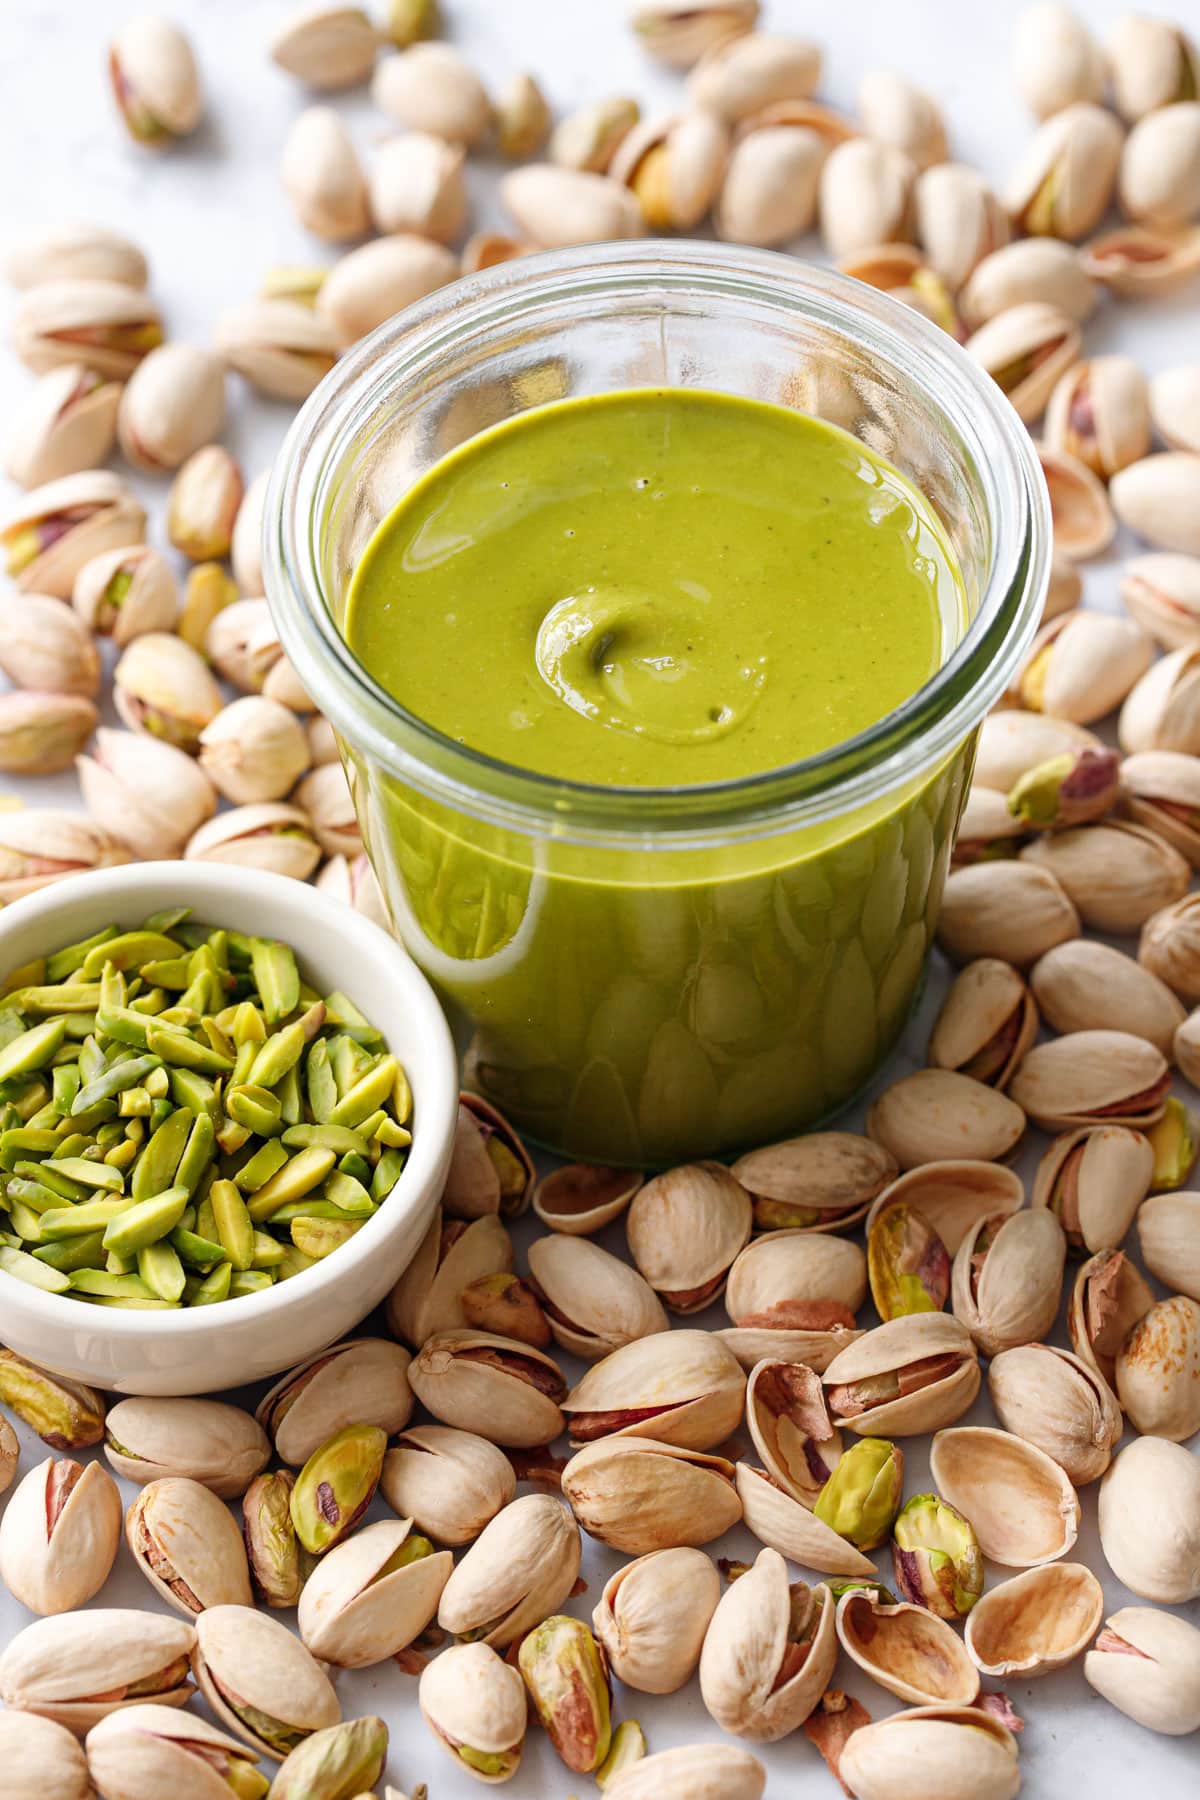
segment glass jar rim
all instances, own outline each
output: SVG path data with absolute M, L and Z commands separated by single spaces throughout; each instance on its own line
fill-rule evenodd
M 1052 533 L 1048 494 L 1033 440 L 997 384 L 948 334 L 903 304 L 850 278 L 777 252 L 690 240 L 637 240 L 538 253 L 458 281 L 397 314 L 342 357 L 299 411 L 272 470 L 263 516 L 264 585 L 284 647 L 310 696 L 342 736 L 398 779 L 436 800 L 506 829 L 583 843 L 642 841 L 682 848 L 791 831 L 867 805 L 952 754 L 1001 696 L 1036 630 L 1048 581 Z M 682 786 L 605 786 L 547 775 L 503 762 L 446 737 L 389 695 L 349 649 L 324 591 L 320 535 L 326 506 L 343 459 L 378 407 L 380 393 L 418 375 L 475 332 L 601 295 L 644 299 L 654 293 L 686 293 L 719 303 L 766 302 L 839 334 L 929 394 L 968 449 L 992 529 L 992 555 L 977 614 L 949 660 L 901 706 L 847 741 L 797 761 L 734 779 Z

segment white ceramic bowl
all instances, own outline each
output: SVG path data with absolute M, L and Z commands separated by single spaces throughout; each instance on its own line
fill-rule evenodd
M 0 911 L 0 974 L 114 923 L 128 929 L 159 909 L 189 904 L 197 920 L 281 940 L 293 946 L 305 977 L 321 990 L 342 989 L 378 1028 L 407 1071 L 414 1098 L 413 1146 L 398 1182 L 378 1211 L 350 1241 L 306 1272 L 258 1294 L 205 1307 L 163 1311 L 121 1310 L 50 1294 L 0 1272 L 0 1341 L 23 1356 L 95 1386 L 124 1393 L 182 1395 L 233 1387 L 273 1375 L 337 1339 L 361 1321 L 382 1300 L 418 1248 L 444 1183 L 457 1111 L 457 1064 L 449 1029 L 431 987 L 400 946 L 375 924 L 309 885 L 280 876 L 217 864 L 162 862 L 135 864 L 73 877 L 25 898 Z

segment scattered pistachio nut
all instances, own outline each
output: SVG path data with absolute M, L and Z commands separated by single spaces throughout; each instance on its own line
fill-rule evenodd
M 1014 1800 L 1021 1786 L 1016 1739 L 1000 1720 L 978 1707 L 943 1703 L 904 1710 L 874 1724 L 861 1725 L 846 1743 L 838 1759 L 838 1770 L 860 1800 L 920 1800 L 934 1780 L 971 1794 L 980 1800 Z
M 661 1694 L 677 1692 L 695 1673 L 708 1627 L 720 1598 L 720 1580 L 711 1559 L 697 1548 L 679 1547 L 652 1552 L 624 1564 L 607 1582 L 593 1614 L 593 1627 L 615 1676 L 625 1685 L 646 1693 Z
M 159 310 L 144 292 L 117 281 L 93 278 L 55 278 L 25 290 L 13 313 L 10 325 L 11 343 L 21 361 L 37 375 L 65 365 L 81 365 L 106 378 L 124 381 L 143 358 L 165 340 Z
M 291 1517 L 290 1504 L 295 1478 L 290 1470 L 263 1473 L 254 1478 L 242 1499 L 243 1536 L 250 1575 L 254 1591 L 267 1606 L 279 1608 L 295 1606 L 300 1598 L 307 1572 L 306 1554 L 300 1548 Z
M 685 69 L 692 67 L 705 53 L 753 30 L 760 14 L 760 0 L 639 0 L 630 17 L 631 26 L 641 45 L 654 59 L 674 68 Z
M 914 221 L 914 186 L 918 167 L 902 149 L 861 136 L 835 146 L 822 165 L 819 182 L 819 207 L 822 236 L 831 255 L 840 259 L 874 245 L 905 242 L 911 239 Z
M 573 1445 L 613 1436 L 652 1438 L 697 1450 L 709 1450 L 730 1436 L 742 1418 L 747 1380 L 732 1352 L 713 1334 L 705 1331 L 677 1330 L 642 1338 L 618 1348 L 593 1365 L 562 1401 Z
M 129 847 L 134 854 L 148 860 L 178 857 L 192 833 L 216 812 L 217 796 L 209 780 L 193 759 L 171 744 L 145 735 L 99 729 L 90 756 L 78 757 L 77 766 L 83 800 L 98 826 Z
M 1127 1417 L 1137 1431 L 1183 1444 L 1200 1432 L 1200 1303 L 1177 1293 L 1155 1303 L 1134 1326 L 1116 1354 L 1116 1391 Z
M 442 1590 L 438 1611 L 438 1625 L 462 1640 L 481 1641 L 502 1650 L 563 1604 L 572 1591 L 579 1571 L 581 1545 L 578 1525 L 569 1510 L 551 1494 L 531 1494 L 509 1501 L 488 1523 L 454 1569 Z
M 511 160 L 522 160 L 533 156 L 545 143 L 552 121 L 551 108 L 537 80 L 525 70 L 512 77 L 502 90 L 495 104 L 495 122 L 498 145 L 503 155 Z
M 113 673 L 114 703 L 126 726 L 193 753 L 198 749 L 202 731 L 222 709 L 222 697 L 205 661 L 196 651 L 172 634 L 158 631 L 141 634 L 125 647 Z
M 1061 375 L 1078 359 L 1082 332 L 1076 319 L 1056 306 L 1036 299 L 1011 305 L 993 315 L 968 338 L 964 349 L 996 382 L 1027 424 L 1037 419 L 1044 410 Z
M 487 134 L 493 125 L 492 106 L 481 79 L 453 46 L 442 42 L 417 42 L 404 51 L 382 58 L 375 69 L 370 93 L 375 106 L 403 129 L 430 133 L 446 142 L 474 148 Z
M 766 1769 L 752 1754 L 733 1745 L 709 1742 L 702 1745 L 681 1747 L 644 1757 L 621 1769 L 606 1784 L 607 1800 L 666 1800 L 666 1796 L 706 1795 L 723 1800 L 760 1800 L 766 1786 Z
M 3 552 L 6 570 L 19 590 L 68 599 L 81 569 L 100 552 L 141 543 L 145 534 L 146 513 L 119 477 L 106 470 L 94 470 L 64 477 L 28 492 L 6 515 L 0 526 L 0 548 Z
M 979 1160 L 1001 1160 L 1016 1148 L 1025 1130 L 1025 1114 L 1015 1092 L 1016 1077 L 1011 1085 L 1011 1098 L 968 1076 L 944 1069 L 923 1069 L 892 1083 L 873 1103 L 867 1115 L 867 1132 L 895 1157 L 901 1170 L 959 1155 Z M 950 881 L 976 874 L 975 868 L 959 871 Z
M 280 803 L 269 803 L 227 810 L 198 828 L 190 837 L 184 851 L 185 860 L 210 860 L 277 872 L 302 881 L 312 875 L 321 859 L 321 850 L 312 834 L 307 816 L 300 808 Z
M 605 175 L 619 145 L 638 122 L 641 108 L 636 100 L 625 96 L 611 96 L 587 104 L 562 119 L 551 134 L 547 155 L 552 163 L 565 168 Z
M 14 409 L 6 437 L 4 471 L 20 486 L 31 489 L 103 464 L 113 448 L 122 385 L 76 361 L 51 368 L 41 376 Z
M 916 1495 L 903 1505 L 893 1527 L 893 1563 L 897 1587 L 910 1604 L 924 1607 L 945 1621 L 966 1617 L 979 1600 L 984 1584 L 983 1560 L 973 1528 L 963 1515 L 935 1494 Z
M 429 1539 L 413 1529 L 411 1519 L 383 1521 L 367 1525 L 323 1555 L 305 1583 L 299 1601 L 297 1621 L 302 1640 L 319 1660 L 342 1667 L 359 1668 L 379 1664 L 398 1654 L 425 1630 L 434 1616 L 453 1563 L 450 1551 L 435 1551 Z
M 384 140 L 375 153 L 368 178 L 369 212 L 377 232 L 388 234 L 409 233 L 447 245 L 460 236 L 467 214 L 467 196 L 463 172 L 466 154 L 462 145 L 449 143 L 427 131 L 411 130 Z
M 726 1732 L 760 1741 L 774 1742 L 798 1728 L 814 1709 L 832 1676 L 838 1650 L 833 1601 L 827 1586 L 790 1582 L 786 1562 L 776 1550 L 763 1548 L 750 1568 L 723 1592 L 704 1641 L 699 1670 L 701 1694 L 709 1714 Z
M 144 15 L 123 23 L 109 48 L 108 69 L 115 100 L 129 134 L 138 144 L 160 150 L 195 130 L 204 112 L 198 72 L 191 47 L 184 33 L 172 21 Z
M 0 695 L 0 772 L 29 776 L 44 776 L 69 768 L 98 723 L 99 715 L 93 701 L 81 695 L 16 690 Z
M 751 1240 L 732 1267 L 725 1295 L 726 1309 L 734 1326 L 794 1319 L 796 1307 L 815 1305 L 825 1309 L 827 1325 L 855 1314 L 863 1304 L 867 1289 L 867 1263 L 859 1244 L 827 1234 L 794 1229 L 769 1231 Z
M 702 1309 L 722 1294 L 730 1268 L 749 1239 L 753 1220 L 751 1198 L 739 1180 L 723 1166 L 712 1162 L 689 1164 L 656 1177 L 639 1190 L 626 1213 L 626 1233 L 631 1255 L 641 1274 L 671 1310 L 685 1315 Z
M 1149 1141 L 1141 1132 L 1120 1126 L 1095 1126 L 1079 1129 L 1055 1140 L 1041 1158 L 1034 1181 L 1032 1206 L 1050 1208 L 1059 1219 L 1071 1248 L 1091 1253 L 1121 1246 L 1152 1183 L 1155 1156 Z
M 611 1743 L 611 1685 L 605 1658 L 590 1630 L 580 1622 L 561 1613 L 543 1620 L 521 1639 L 517 1662 L 532 1704 L 553 1746 L 567 1767 L 579 1773 L 596 1773 L 607 1758 Z
M 993 1357 L 1003 1350 L 1042 1339 L 1052 1327 L 1060 1306 L 1067 1239 L 1054 1211 L 1041 1207 L 981 1220 L 969 1230 L 955 1256 L 952 1275 L 952 1302 L 955 1317 L 967 1328 L 982 1355 Z
M 278 1622 L 250 1607 L 223 1605 L 204 1610 L 196 1619 L 192 1665 L 197 1685 L 217 1719 L 237 1737 L 261 1755 L 280 1763 L 312 1733 L 340 1723 L 341 1713 L 337 1696 L 322 1668 L 299 1639 Z
M 0 813 L 0 901 L 7 903 L 68 876 L 92 868 L 110 867 L 130 862 L 129 850 L 94 821 L 77 812 L 50 808 L 29 808 Z
M 198 764 L 220 793 L 235 804 L 250 804 L 283 799 L 307 768 L 310 756 L 304 731 L 294 713 L 276 701 L 258 695 L 244 696 L 225 707 L 200 731 Z
M 706 217 L 721 186 L 731 151 L 728 127 L 712 113 L 696 109 L 637 124 L 623 139 L 609 166 L 608 175 L 629 187 L 637 198 L 649 231 L 691 230 Z
M 1182 228 L 1200 217 L 1200 102 L 1192 98 L 1150 112 L 1133 124 L 1122 153 L 1118 181 L 1118 198 L 1124 214 L 1135 222 L 1162 229 Z
M 635 193 L 610 176 L 561 167 L 551 163 L 530 163 L 503 176 L 500 197 L 519 229 L 545 249 L 602 241 L 638 238 L 645 234 L 642 209 Z
M 308 1800 L 316 1793 L 324 1800 L 369 1800 L 364 1790 L 382 1775 L 388 1752 L 388 1727 L 380 1717 L 372 1715 L 326 1727 L 309 1735 L 286 1758 L 270 1788 L 275 1800 Z
M 1055 549 L 1060 555 L 1073 560 L 1083 560 L 1099 555 L 1111 542 L 1116 532 L 1116 521 L 1102 482 L 1084 462 L 1045 443 L 1039 443 L 1037 449 L 1050 500 Z
M 1125 134 L 1118 120 L 1103 107 L 1085 100 L 1073 103 L 1047 119 L 1031 139 L 1010 180 L 1004 198 L 1015 223 L 1029 235 L 1079 240 L 1095 227 L 1106 212 L 1115 187 Z
M 942 1005 L 929 1040 L 929 1062 L 933 1067 L 953 1070 L 1003 1090 L 1022 1057 L 1037 1038 L 1038 1010 L 1028 986 L 1013 966 L 993 958 L 981 958 L 965 966 L 955 978 Z
M 1186 33 L 1171 21 L 1141 14 L 1124 14 L 1113 27 L 1107 43 L 1108 63 L 1117 110 L 1130 123 L 1163 106 L 1194 97 L 1200 80 L 1200 56 Z
M 101 279 L 137 289 L 146 287 L 150 274 L 145 256 L 132 240 L 113 229 L 94 222 L 78 220 L 55 223 L 37 230 L 19 241 L 3 261 L 3 274 L 13 288 L 23 290 L 56 280 Z
M 1114 1392 L 1116 1355 L 1129 1332 L 1155 1301 L 1147 1282 L 1122 1250 L 1098 1251 L 1082 1265 L 1076 1276 L 1069 1302 L 1068 1325 L 1073 1350 L 1085 1366 L 1100 1375 Z
M 975 1402 L 981 1379 L 978 1359 L 966 1322 L 937 1313 L 898 1317 L 864 1334 L 833 1358 L 823 1374 L 825 1396 L 836 1427 L 846 1426 L 860 1435 L 914 1436 L 952 1425 Z
M 177 472 L 169 494 L 167 529 L 171 543 L 195 563 L 226 557 L 231 547 L 233 526 L 245 489 L 240 469 L 229 452 L 218 444 L 208 444 L 189 455 Z
M 1114 293 L 1136 297 L 1170 293 L 1191 281 L 1200 265 L 1200 226 L 1169 229 L 1123 225 L 1102 233 L 1082 247 L 1079 260 L 1088 275 Z
M 819 134 L 803 126 L 777 125 L 750 130 L 735 143 L 723 176 L 714 217 L 719 235 L 729 241 L 770 248 L 785 244 L 810 229 L 816 214 L 820 172 L 828 151 Z
M 207 1786 L 209 1776 L 240 1800 L 264 1800 L 268 1790 L 268 1779 L 257 1769 L 258 1755 L 207 1722 L 190 1714 L 177 1716 L 163 1706 L 137 1705 L 108 1716 L 88 1732 L 86 1747 L 89 1773 L 100 1791 L 122 1796 L 122 1800 L 153 1800 L 158 1793 L 190 1793 L 198 1780 Z
M 329 323 L 311 307 L 289 299 L 250 300 L 225 311 L 218 320 L 214 345 L 227 365 L 267 396 L 293 401 L 304 400 L 334 365 L 339 347 Z
M 1187 894 L 1191 867 L 1182 854 L 1154 832 L 1135 824 L 1113 819 L 1042 836 L 1020 851 L 1021 858 L 1051 871 L 1078 910 L 1085 925 L 1092 930 L 1131 935 L 1155 914 Z
M 799 35 L 754 32 L 739 34 L 711 45 L 695 64 L 687 81 L 690 102 L 734 124 L 779 101 L 807 100 L 819 85 L 823 59 L 818 45 Z
M 1163 550 L 1200 557 L 1200 454 L 1175 450 L 1148 455 L 1117 472 L 1110 485 L 1110 498 L 1118 519 L 1150 543 Z
M 343 257 L 333 268 L 317 296 L 316 321 L 338 347 L 347 347 L 405 307 L 452 281 L 458 273 L 458 262 L 451 251 L 408 232 L 371 241 Z
M 884 1603 L 870 1590 L 850 1588 L 838 1601 L 836 1615 L 838 1641 L 847 1654 L 873 1681 L 909 1704 L 971 1704 L 979 1694 L 979 1674 L 962 1642 L 944 1618 L 919 1602 Z
M 579 1450 L 562 1471 L 562 1490 L 583 1530 L 612 1548 L 636 1556 L 660 1549 L 703 1545 L 720 1536 L 742 1517 L 742 1503 L 734 1483 L 734 1466 L 724 1458 L 634 1436 L 602 1439 Z
M 1196 1235 L 1200 1219 L 1200 1196 L 1193 1192 L 1153 1194 L 1139 1209 L 1136 1222 L 1139 1246 L 1147 1269 L 1163 1283 L 1194 1300 L 1200 1300 L 1200 1236 Z
M 121 1536 L 121 1499 L 115 1483 L 99 1463 L 82 1465 L 71 1459 L 48 1459 L 27 1474 L 8 1499 L 0 1526 L 0 1575 L 12 1596 L 28 1609 L 43 1616 L 66 1613 L 85 1605 L 103 1588 L 115 1560 Z
M 886 1148 L 857 1133 L 826 1131 L 793 1138 L 746 1153 L 733 1164 L 732 1173 L 752 1197 L 755 1225 L 761 1229 L 787 1228 L 820 1233 L 840 1230 L 861 1222 L 875 1198 L 898 1174 L 898 1164 Z
M 931 1224 L 952 1257 L 969 1229 L 980 1217 L 1017 1211 L 1024 1203 L 1024 1186 L 1016 1172 L 999 1164 L 969 1159 L 947 1159 L 921 1165 L 901 1176 L 882 1193 L 868 1216 L 867 1233 L 878 1210 L 901 1198 L 909 1208 L 920 1212 Z
M 668 1320 L 659 1299 L 645 1278 L 621 1259 L 582 1238 L 552 1232 L 531 1242 L 527 1251 L 531 1277 L 554 1341 L 564 1350 L 592 1361 L 633 1342 L 668 1330 Z

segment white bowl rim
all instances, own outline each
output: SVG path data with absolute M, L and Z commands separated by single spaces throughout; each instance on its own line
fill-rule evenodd
M 183 1335 L 230 1319 L 225 1307 L 235 1306 L 238 1323 L 266 1322 L 302 1295 L 311 1298 L 319 1288 L 329 1289 L 376 1253 L 389 1224 L 387 1208 L 398 1200 L 401 1209 L 428 1188 L 446 1147 L 435 1121 L 444 1104 L 448 1135 L 456 1115 L 459 1086 L 457 1056 L 447 1020 L 428 981 L 397 940 L 352 907 L 312 886 L 281 874 L 220 863 L 161 861 L 135 863 L 71 875 L 0 909 L 0 977 L 5 973 L 4 948 L 12 926 L 24 927 L 40 914 L 49 921 L 63 904 L 111 895 L 115 909 L 146 893 L 178 887 L 204 922 L 219 926 L 221 898 L 261 897 L 265 923 L 279 906 L 305 908 L 322 917 L 341 956 L 357 954 L 391 959 L 396 979 L 408 988 L 407 1004 L 416 1020 L 417 1035 L 428 1041 L 427 1080 L 432 1089 L 421 1109 L 431 1117 L 430 1129 L 415 1128 L 411 1150 L 395 1186 L 372 1218 L 343 1246 L 298 1275 L 261 1292 L 206 1306 L 151 1310 L 86 1307 L 92 1326 L 117 1341 L 169 1334 Z M 0 1272 L 18 1291 L 0 1288 L 0 1314 L 7 1303 L 21 1307 L 50 1327 L 78 1326 L 80 1301 L 69 1295 L 54 1294 Z M 182 893 L 145 906 L 146 913 L 186 901 Z

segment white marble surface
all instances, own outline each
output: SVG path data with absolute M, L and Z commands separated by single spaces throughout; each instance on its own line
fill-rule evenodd
M 113 26 L 138 8 L 111 0 L 3 0 L 3 105 L 0 122 L 3 238 L 63 217 L 92 217 L 132 232 L 146 248 L 171 335 L 205 341 L 218 308 L 251 294 L 270 264 L 328 258 L 291 219 L 279 191 L 276 166 L 283 134 L 306 96 L 266 59 L 265 42 L 287 7 L 272 0 L 177 0 L 173 10 L 194 36 L 209 100 L 208 121 L 194 139 L 164 159 L 141 154 L 127 143 L 115 121 L 103 71 L 104 46 Z M 894 67 L 926 81 L 944 101 L 956 154 L 1002 178 L 1030 128 L 1006 78 L 1011 8 L 964 5 L 961 0 L 862 0 L 853 8 L 817 9 L 798 0 L 767 0 L 770 24 L 813 31 L 827 44 L 826 98 L 849 106 L 860 74 L 873 67 Z M 454 36 L 491 81 L 530 66 L 560 109 L 605 92 L 633 91 L 647 104 L 670 102 L 677 84 L 645 63 L 623 27 L 624 0 L 444 0 Z M 1047 1800 L 1085 1791 L 1094 1800 L 1152 1791 L 1158 1800 L 1185 1800 L 1200 1784 L 1198 1741 L 1157 1739 L 1121 1718 L 1090 1692 L 1077 1666 L 1038 1684 L 1011 1683 L 1009 1692 L 1028 1724 L 1021 1742 L 1025 1794 Z M 379 1710 L 393 1727 L 389 1778 L 406 1790 L 426 1779 L 436 1800 L 467 1800 L 477 1785 L 453 1770 L 418 1720 L 414 1682 L 386 1665 L 339 1680 L 345 1713 Z M 1154 370 L 1197 353 L 1195 292 L 1141 311 L 1109 307 L 1088 331 L 1089 349 L 1128 348 Z M 616 1715 L 641 1719 L 653 1748 L 717 1737 L 694 1684 L 667 1702 L 618 1691 Z M 237 392 L 227 437 L 251 474 L 268 463 L 291 416 L 288 409 Z M 772 1797 L 835 1791 L 814 1753 L 800 1736 L 763 1752 Z M 531 1731 L 522 1770 L 507 1790 L 518 1800 L 591 1791 L 590 1782 L 563 1769 L 539 1731 Z M 1110 1611 L 1131 1599 L 1104 1569 L 1095 1529 L 1095 1487 L 1084 1492 L 1084 1524 L 1075 1554 L 1103 1574 Z M 927 997 L 890 1074 L 919 1063 L 945 972 L 935 969 Z M 103 1599 L 109 1605 L 158 1606 L 124 1551 Z M 336 100 L 365 149 L 384 134 L 384 123 L 361 94 Z M 617 1558 L 588 1546 L 583 1570 L 590 1589 L 571 1609 L 586 1618 Z M 1115 553 L 1087 573 L 1089 604 L 1113 605 L 1119 558 Z M 21 785 L 27 804 L 78 803 L 72 778 Z M 495 219 L 493 167 L 478 162 L 470 173 L 478 220 Z M 5 356 L 0 359 L 0 425 L 29 377 Z M 837 1676 L 879 1717 L 897 1705 L 887 1694 L 848 1674 L 844 1660 Z M 0 1643 L 29 1621 L 19 1605 L 0 1595 Z M 1119 0 L 1085 0 L 1082 9 L 1099 30 L 1125 8 Z M 913 1445 L 906 1484 L 909 1495 L 929 1486 L 924 1449 Z M 722 1544 L 721 1552 L 743 1557 L 756 1547 L 741 1531 Z M 41 1446 L 23 1433 L 22 1474 L 40 1460 Z M 1200 1604 L 1180 1610 L 1200 1624 Z M 971 1418 L 992 1422 L 985 1402 Z M 161 543 L 161 508 L 153 533 Z

